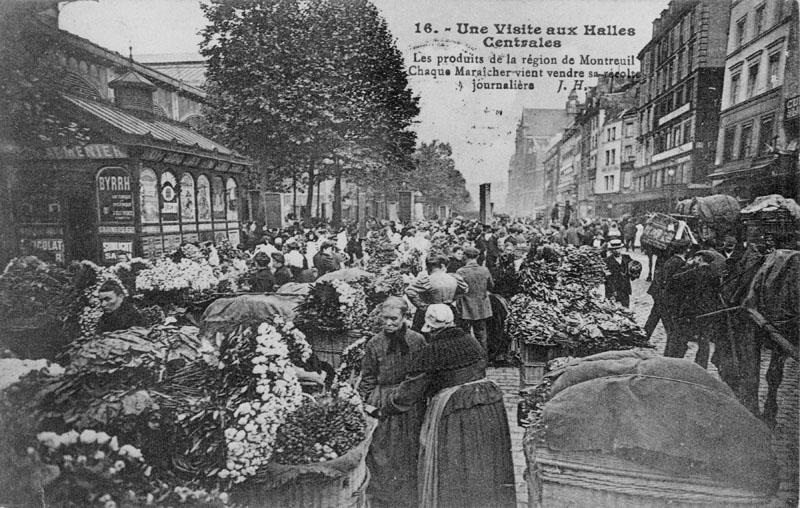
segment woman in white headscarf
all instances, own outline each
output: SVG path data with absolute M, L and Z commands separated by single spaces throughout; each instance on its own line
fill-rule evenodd
M 384 414 L 393 414 L 410 410 L 421 400 L 429 398 L 420 436 L 420 450 L 418 464 L 418 486 L 419 506 L 426 508 L 449 507 L 514 507 L 516 503 L 510 435 L 502 390 L 485 376 L 486 354 L 476 339 L 454 325 L 454 314 L 448 305 L 432 303 L 426 311 L 423 332 L 430 333 L 428 342 L 419 354 L 411 374 L 388 396 L 388 404 L 380 411 Z

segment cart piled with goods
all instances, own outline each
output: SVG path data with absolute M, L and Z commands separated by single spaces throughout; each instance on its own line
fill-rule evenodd
M 753 203 L 741 210 L 741 217 L 746 229 L 746 238 L 749 243 L 772 249 L 778 248 L 797 249 L 800 242 L 800 206 L 792 199 L 785 198 L 779 195 L 769 195 L 756 198 Z
M 739 222 L 739 215 L 740 207 L 737 199 L 728 195 L 718 194 L 709 196 L 697 197 L 678 202 L 676 209 L 677 217 L 684 219 L 696 234 L 698 240 L 713 245 L 721 243 L 725 235 L 735 235 Z
M 552 371 L 540 386 L 525 415 L 527 427 L 523 443 L 527 465 L 526 475 L 530 507 L 563 507 L 584 505 L 588 498 L 595 507 L 740 507 L 768 506 L 777 490 L 777 463 L 771 450 L 769 429 L 737 401 L 727 386 L 700 367 L 687 360 L 658 357 L 643 351 L 614 351 L 574 360 Z
M 617 303 L 604 298 L 598 288 L 604 282 L 604 265 L 600 252 L 587 247 L 568 247 L 559 252 L 554 250 L 524 261 L 519 272 L 521 292 L 511 298 L 506 330 L 515 342 L 521 357 L 521 387 L 537 386 L 546 370 L 548 361 L 564 356 L 581 357 L 604 351 L 649 346 L 644 331 L 636 323 L 631 312 Z

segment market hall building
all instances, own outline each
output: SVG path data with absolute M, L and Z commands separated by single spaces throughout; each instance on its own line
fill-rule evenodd
M 202 135 L 191 127 L 202 124 L 201 109 L 205 92 L 44 22 L 34 21 L 35 27 L 51 42 L 47 55 L 49 64 L 66 77 L 59 82 L 60 103 L 53 114 L 74 128 L 82 142 L 68 146 L 55 145 L 33 150 L 0 139 L 0 160 L 3 194 L 0 208 L 6 208 L 0 227 L 4 261 L 14 255 L 33 253 L 65 262 L 87 259 L 102 263 L 114 262 L 119 255 L 155 257 L 172 251 L 183 242 L 229 241 L 236 246 L 239 242 L 241 199 L 244 173 L 251 164 L 248 159 Z

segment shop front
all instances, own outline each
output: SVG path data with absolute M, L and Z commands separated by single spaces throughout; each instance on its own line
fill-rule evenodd
M 184 242 L 229 242 L 235 246 L 240 240 L 240 200 L 245 171 L 250 162 L 178 123 L 154 125 L 149 136 L 133 136 L 130 121 L 147 122 L 109 105 L 101 105 L 105 109 L 101 126 L 98 117 L 81 116 L 81 121 L 92 126 L 92 142 L 81 146 L 56 146 L 3 154 L 5 192 L 13 214 L 13 224 L 1 233 L 14 239 L 8 244 L 18 246 L 10 255 L 29 254 L 60 262 L 88 259 L 100 263 L 112 263 L 124 257 L 157 257 L 173 251 Z M 153 132 L 171 140 L 167 143 L 153 137 Z

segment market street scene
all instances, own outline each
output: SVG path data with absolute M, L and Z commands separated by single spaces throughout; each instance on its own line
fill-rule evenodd
M 800 3 L 796 0 L 37 0 L 0 0 L 0 424 L 0 507 L 413 508 L 781 508 L 798 506 L 800 311 Z

